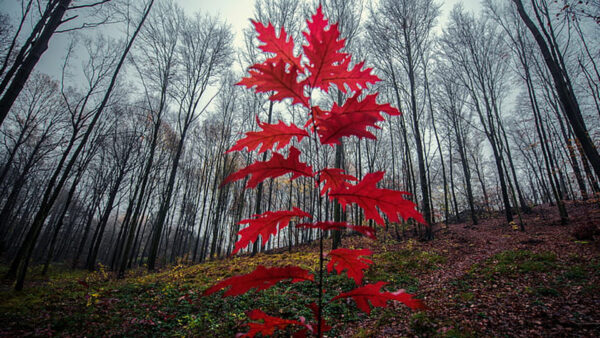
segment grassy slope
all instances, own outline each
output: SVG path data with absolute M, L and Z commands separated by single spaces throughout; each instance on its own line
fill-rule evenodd
M 436 241 L 425 243 L 409 240 L 398 242 L 380 232 L 378 243 L 354 237 L 344 239 L 344 247 L 357 248 L 369 247 L 375 252 L 373 265 L 365 277 L 366 281 L 390 281 L 390 290 L 404 288 L 424 299 L 430 310 L 414 313 L 400 305 L 392 304 L 386 309 L 376 309 L 368 316 L 358 312 L 352 302 L 333 302 L 325 310 L 326 319 L 335 326 L 330 335 L 387 336 L 419 335 L 424 336 L 567 335 L 600 336 L 600 250 L 595 242 L 575 241 L 570 234 L 579 223 L 599 222 L 598 208 L 588 206 L 571 206 L 572 225 L 565 227 L 554 226 L 556 216 L 552 209 L 537 209 L 535 213 L 527 216 L 527 233 L 521 233 L 497 220 L 490 220 L 475 228 L 461 224 L 439 231 Z M 257 264 L 269 266 L 297 265 L 314 270 L 318 262 L 316 248 L 307 246 L 292 252 L 237 258 L 191 266 L 178 265 L 155 274 L 145 274 L 142 270 L 134 271 L 124 280 L 115 280 L 103 270 L 91 274 L 54 267 L 49 278 L 33 280 L 21 294 L 13 293 L 7 285 L 0 292 L 0 335 L 45 334 L 87 336 L 125 335 L 130 336 L 208 334 L 212 336 L 231 336 L 238 332 L 245 332 L 246 311 L 258 307 L 269 314 L 294 319 L 312 317 L 306 305 L 316 300 L 316 289 L 308 283 L 287 284 L 283 283 L 272 289 L 233 298 L 199 297 L 202 291 L 220 279 L 252 271 Z M 326 300 L 353 287 L 353 282 L 339 276 L 328 276 L 326 283 Z

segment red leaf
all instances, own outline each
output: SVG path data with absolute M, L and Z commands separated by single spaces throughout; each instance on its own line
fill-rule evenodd
M 287 159 L 278 153 L 274 153 L 270 160 L 264 162 L 258 161 L 228 176 L 223 182 L 221 186 L 234 181 L 242 179 L 248 175 L 252 175 L 247 183 L 246 188 L 254 188 L 261 182 L 268 178 L 275 178 L 292 172 L 292 180 L 302 176 L 312 177 L 313 173 L 312 168 L 299 160 L 300 151 L 292 146 L 289 151 L 289 155 Z
M 292 211 L 280 211 L 274 212 L 268 211 L 259 215 L 254 215 L 255 219 L 246 219 L 239 222 L 239 224 L 249 224 L 249 226 L 239 231 L 238 234 L 241 238 L 236 244 L 232 254 L 235 254 L 240 250 L 248 246 L 251 242 L 255 242 L 259 235 L 263 238 L 262 246 L 264 246 L 269 237 L 276 234 L 278 225 L 280 230 L 289 225 L 289 223 L 293 217 L 307 217 L 312 218 L 312 216 L 298 208 L 294 207 Z
M 249 70 L 250 76 L 243 79 L 237 84 L 246 86 L 248 88 L 256 87 L 255 91 L 259 93 L 274 92 L 269 98 L 272 101 L 282 101 L 283 99 L 292 98 L 292 104 L 301 104 L 309 108 L 308 99 L 304 93 L 304 86 L 307 81 L 298 82 L 297 79 L 299 69 L 296 66 L 286 67 L 286 63 L 281 60 L 275 63 L 269 62 L 253 65 Z
M 384 227 L 385 223 L 378 211 L 377 208 L 387 215 L 388 219 L 393 222 L 400 222 L 399 215 L 404 219 L 412 218 L 421 223 L 425 224 L 425 221 L 420 213 L 416 209 L 414 203 L 403 198 L 407 193 L 388 189 L 377 188 L 376 184 L 383 178 L 384 172 L 368 173 L 360 182 L 355 185 L 347 185 L 329 193 L 330 198 L 335 198 L 341 204 L 344 209 L 349 203 L 355 203 L 364 210 L 366 219 L 371 219 Z
M 387 307 L 387 301 L 392 300 L 399 301 L 403 303 L 411 309 L 421 309 L 425 308 L 422 302 L 418 299 L 413 298 L 413 296 L 400 290 L 396 292 L 380 292 L 381 288 L 387 284 L 386 282 L 378 282 L 374 284 L 369 284 L 355 289 L 349 292 L 343 293 L 333 298 L 332 301 L 343 298 L 352 298 L 356 303 L 359 309 L 365 313 L 370 314 L 371 306 L 376 307 Z
M 267 289 L 284 280 L 292 279 L 291 283 L 295 283 L 305 281 L 314 281 L 314 276 L 310 274 L 307 270 L 294 266 L 267 268 L 263 266 L 258 266 L 254 271 L 246 275 L 236 276 L 223 280 L 205 291 L 204 296 L 210 295 L 223 289 L 229 288 L 222 296 L 235 296 L 243 294 L 252 289 L 263 290 Z
M 300 325 L 304 326 L 304 324 L 300 321 L 284 319 L 276 317 L 270 316 L 258 309 L 256 309 L 246 313 L 251 320 L 256 321 L 263 320 L 263 323 L 247 323 L 250 329 L 247 333 L 238 337 L 253 337 L 258 334 L 265 336 L 273 335 L 276 329 L 281 330 L 285 329 L 288 325 Z
M 307 68 L 310 72 L 308 80 L 312 88 L 319 88 L 327 92 L 331 84 L 336 85 L 342 92 L 346 92 L 346 85 L 352 90 L 357 90 L 360 88 L 366 88 L 367 83 L 375 83 L 381 80 L 376 76 L 371 74 L 371 67 L 363 70 L 364 62 L 357 64 L 350 70 L 348 68 L 350 61 L 350 55 L 339 51 L 345 47 L 345 39 L 340 39 L 340 34 L 338 24 L 330 24 L 324 17 L 320 5 L 315 15 L 312 16 L 312 21 L 307 21 L 308 32 L 303 32 L 308 44 L 304 46 L 304 52 L 309 61 Z
M 262 153 L 272 148 L 277 142 L 278 144 L 275 150 L 279 150 L 288 145 L 291 140 L 294 136 L 300 141 L 309 134 L 304 130 L 299 128 L 293 124 L 287 125 L 281 121 L 277 124 L 269 124 L 259 121 L 257 116 L 257 120 L 258 126 L 263 130 L 256 132 L 252 131 L 246 133 L 246 137 L 237 141 L 235 145 L 226 152 L 240 151 L 247 147 L 248 151 L 252 151 L 259 147 L 262 143 L 258 153 Z
M 350 225 L 345 222 L 318 222 L 314 224 L 310 223 L 297 224 L 296 227 L 298 228 L 321 229 L 325 231 L 332 230 L 341 230 L 348 229 L 356 231 L 374 240 L 376 239 L 375 232 L 374 230 L 367 226 Z
M 362 91 L 357 91 L 353 96 L 349 97 L 341 107 L 334 103 L 332 109 L 332 113 L 349 115 L 350 114 L 364 114 L 373 117 L 378 121 L 383 121 L 384 119 L 380 113 L 383 112 L 391 116 L 396 116 L 402 114 L 388 103 L 384 104 L 378 104 L 376 100 L 378 94 L 374 94 L 366 95 L 363 99 L 359 101 L 359 97 L 362 95 Z
M 339 144 L 341 137 L 355 136 L 362 138 L 377 139 L 374 135 L 366 129 L 368 127 L 379 128 L 375 123 L 379 121 L 384 121 L 381 112 L 394 116 L 401 114 L 397 109 L 388 104 L 378 104 L 376 101 L 377 94 L 367 95 L 363 100 L 359 101 L 358 98 L 362 95 L 362 91 L 358 91 L 344 103 L 341 107 L 334 103 L 331 112 L 316 111 L 320 114 L 316 117 L 319 135 L 321 144 Z
M 321 195 L 325 195 L 328 190 L 335 190 L 346 185 L 346 181 L 357 181 L 357 178 L 351 175 L 345 174 L 343 169 L 335 168 L 325 168 L 319 172 L 319 183 L 324 183 L 321 191 Z
M 331 251 L 327 255 L 332 258 L 327 265 L 327 270 L 330 274 L 335 269 L 338 275 L 347 270 L 348 277 L 354 280 L 357 285 L 361 285 L 364 274 L 363 270 L 369 269 L 369 265 L 373 263 L 370 259 L 362 258 L 360 257 L 372 255 L 372 251 L 368 249 L 359 249 L 355 250 L 343 248 L 339 248 Z
M 281 60 L 303 72 L 303 68 L 301 64 L 301 58 L 294 56 L 294 42 L 292 37 L 287 35 L 283 27 L 280 30 L 279 37 L 276 36 L 275 27 L 270 23 L 266 26 L 260 22 L 252 21 L 254 25 L 255 29 L 258 34 L 258 40 L 264 43 L 259 46 L 263 52 L 274 53 L 275 55 L 267 60 L 268 63 L 275 63 Z
M 380 128 L 374 124 L 378 121 L 368 116 L 346 115 L 331 115 L 326 119 L 318 121 L 318 133 L 321 144 L 340 144 L 340 138 L 345 137 L 355 136 L 360 139 L 365 138 L 376 140 L 376 136 L 366 129 L 367 126 L 371 126 L 378 129 Z
M 87 289 L 89 289 L 89 284 L 84 280 L 78 280 L 78 283 Z
M 339 40 L 340 33 L 337 24 L 330 25 L 324 17 L 321 6 L 319 6 L 316 13 L 311 17 L 312 21 L 307 21 L 307 25 L 309 32 L 303 32 L 308 45 L 303 46 L 304 52 L 309 61 L 307 68 L 311 73 L 308 81 L 313 88 L 320 88 L 327 92 L 331 81 L 324 80 L 337 70 L 336 64 L 342 64 L 349 54 L 339 52 L 345 45 L 345 39 Z M 328 25 L 329 29 L 325 30 Z
M 364 61 L 357 64 L 349 70 L 348 67 L 350 62 L 350 58 L 348 55 L 339 65 L 335 65 L 328 69 L 329 73 L 322 75 L 322 82 L 328 85 L 332 84 L 336 85 L 339 90 L 347 94 L 346 86 L 352 91 L 357 91 L 361 89 L 366 89 L 368 83 L 373 84 L 381 80 L 376 76 L 371 74 L 372 68 L 367 68 L 363 70 L 364 65 Z

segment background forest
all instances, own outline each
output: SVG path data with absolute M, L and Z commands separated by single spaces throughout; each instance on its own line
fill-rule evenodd
M 319 210 L 337 221 L 368 225 L 359 207 L 349 207 L 344 211 L 335 203 L 319 199 L 319 190 L 310 179 L 282 177 L 261 183 L 253 190 L 244 190 L 246 179 L 221 186 L 224 177 L 256 161 L 266 161 L 267 153 L 226 153 L 246 131 L 259 129 L 256 121 L 304 124 L 298 107 L 269 101 L 267 96 L 236 86 L 251 64 L 264 61 L 251 23 L 240 33 L 222 19 L 202 12 L 188 13 L 174 0 L 91 0 L 5 1 L 1 6 L 14 9 L 0 16 L 0 255 L 7 268 L 4 276 L 22 290 L 29 265 L 41 265 L 42 276 L 54 262 L 73 268 L 112 270 L 122 277 L 130 268 L 143 267 L 151 270 L 181 262 L 191 264 L 230 256 L 240 229 L 239 221 L 268 210 L 289 210 L 293 205 L 313 215 Z M 501 216 L 506 223 L 526 231 L 525 217 L 535 205 L 550 204 L 565 225 L 571 220 L 565 201 L 593 199 L 600 193 L 600 157 L 597 147 L 600 141 L 600 9 L 599 1 L 484 0 L 476 11 L 459 4 L 446 14 L 435 0 L 326 0 L 320 1 L 256 0 L 249 18 L 283 28 L 299 42 L 306 18 L 321 2 L 326 16 L 338 25 L 346 43 L 345 51 L 365 60 L 382 81 L 373 86 L 381 102 L 388 102 L 403 112 L 370 130 L 378 140 L 351 138 L 313 158 L 307 144 L 290 143 L 301 150 L 304 162 L 340 168 L 360 179 L 368 172 L 387 171 L 380 187 L 408 191 L 431 228 L 412 222 L 389 224 L 390 235 L 398 240 L 410 236 L 432 240 L 438 227 L 463 221 L 476 225 L 483 219 Z M 289 250 L 317 239 L 317 230 L 289 227 L 264 243 L 256 243 L 242 254 Z M 48 43 L 57 36 L 68 36 L 65 57 L 55 62 L 56 73 L 49 75 L 35 67 L 54 46 Z M 352 94 L 334 90 L 317 98 L 320 106 L 339 105 Z

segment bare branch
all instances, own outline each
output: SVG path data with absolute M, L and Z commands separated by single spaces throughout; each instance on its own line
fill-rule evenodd
M 68 10 L 72 10 L 84 8 L 89 8 L 104 4 L 105 3 L 112 1 L 110 0 L 103 0 L 95 3 L 82 5 L 74 6 L 69 7 Z

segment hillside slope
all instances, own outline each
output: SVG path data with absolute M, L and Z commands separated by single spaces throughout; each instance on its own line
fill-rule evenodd
M 397 240 L 379 230 L 377 242 L 357 237 L 344 238 L 344 247 L 370 248 L 375 252 L 373 265 L 365 277 L 366 281 L 385 280 L 390 282 L 390 289 L 404 288 L 422 298 L 428 307 L 427 311 L 413 312 L 399 304 L 392 304 L 386 309 L 375 309 L 369 317 L 357 311 L 354 302 L 333 302 L 325 310 L 325 317 L 334 327 L 328 336 L 499 336 L 600 336 L 600 237 L 578 240 L 574 236 L 586 235 L 584 230 L 600 223 L 600 210 L 596 204 L 569 204 L 571 224 L 561 227 L 554 208 L 541 205 L 525 216 L 526 232 L 519 231 L 497 219 L 484 220 L 480 225 L 457 224 L 437 230 L 435 241 L 421 243 L 413 239 Z M 230 336 L 246 331 L 247 311 L 258 307 L 270 314 L 288 318 L 311 317 L 305 306 L 317 296 L 311 285 L 281 283 L 272 289 L 233 298 L 201 297 L 202 291 L 222 278 L 251 271 L 256 265 L 281 266 L 292 264 L 312 269 L 316 267 L 318 254 L 316 246 L 305 246 L 288 253 L 260 254 L 254 257 L 239 257 L 190 266 L 181 264 L 154 274 L 147 274 L 142 270 L 133 271 L 123 280 L 116 280 L 103 269 L 94 273 L 64 270 L 54 266 L 50 278 L 34 278 L 22 293 L 15 293 L 5 284 L 0 291 L 0 335 L 112 336 L 182 335 L 191 336 L 206 333 L 212 336 Z M 339 291 L 349 290 L 353 284 L 345 278 L 331 275 L 326 279 L 327 298 Z

